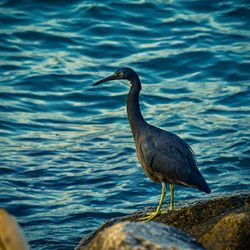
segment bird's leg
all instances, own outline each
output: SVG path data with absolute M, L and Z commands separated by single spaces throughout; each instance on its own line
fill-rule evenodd
M 174 185 L 172 184 L 170 184 L 171 198 L 170 206 L 169 210 L 173 210 L 174 195 Z
M 147 213 L 147 216 L 139 219 L 140 220 L 144 220 L 148 221 L 154 218 L 160 214 L 165 213 L 161 211 L 161 207 L 163 203 L 165 195 L 166 195 L 166 189 L 165 182 L 162 182 L 162 192 L 160 201 L 158 206 L 156 212 Z

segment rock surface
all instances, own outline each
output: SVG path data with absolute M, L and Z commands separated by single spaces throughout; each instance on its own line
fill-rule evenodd
M 230 214 L 221 219 L 214 227 L 211 231 L 206 234 L 201 238 L 201 242 L 209 249 L 250 249 L 250 222 L 249 209 L 247 213 L 238 213 Z M 227 242 L 227 244 L 224 243 Z
M 21 229 L 17 223 L 14 217 L 8 214 L 5 209 L 0 209 L 0 250 L 28 250 L 29 248 L 28 244 L 27 244 Z
M 98 249 L 107 250 L 117 249 L 121 250 L 137 250 L 141 249 L 156 250 L 171 250 L 192 249 L 203 250 L 205 249 L 192 238 L 186 234 L 179 230 L 174 227 L 165 225 L 161 223 L 155 222 L 142 223 L 130 222 L 121 222 L 101 231 L 87 246 L 80 248 L 83 249 L 94 250 Z
M 250 235 L 249 211 L 250 191 L 242 191 L 213 197 L 209 200 L 198 200 L 186 202 L 181 204 L 177 204 L 174 210 L 156 217 L 154 220 L 164 224 L 173 226 L 193 237 L 206 248 L 210 250 L 231 249 L 250 249 L 249 241 Z M 108 221 L 95 231 L 89 235 L 84 237 L 76 248 L 77 250 L 84 249 L 89 249 L 91 243 L 96 236 L 103 230 L 119 222 L 128 221 L 138 221 L 138 219 L 144 216 L 146 212 L 152 211 L 152 209 L 148 209 L 147 211 L 139 211 L 127 217 L 115 218 Z M 147 249 L 145 248 L 137 248 L 140 249 Z

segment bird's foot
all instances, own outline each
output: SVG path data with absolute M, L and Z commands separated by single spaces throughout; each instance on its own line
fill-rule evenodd
M 144 222 L 149 221 L 162 214 L 168 213 L 168 211 L 155 211 L 157 212 L 146 213 L 147 216 L 139 219 L 139 221 L 146 221 Z

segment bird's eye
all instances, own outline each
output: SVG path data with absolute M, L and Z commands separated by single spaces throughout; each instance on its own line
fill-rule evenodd
M 122 72 L 121 72 L 118 74 L 122 77 L 124 73 Z

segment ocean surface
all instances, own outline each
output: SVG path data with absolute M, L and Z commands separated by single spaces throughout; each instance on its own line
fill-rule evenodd
M 195 189 L 176 186 L 175 202 L 183 202 L 195 198 L 205 198 L 222 193 L 249 189 L 250 177 L 250 142 L 250 5 L 248 0 L 222 1 L 185 1 L 161 0 L 141 1 L 26 1 L 2 0 L 0 4 L 0 207 L 7 209 L 19 222 L 32 249 L 73 249 L 83 236 L 96 229 L 108 219 L 126 215 L 148 206 L 158 206 L 162 186 L 152 182 L 145 176 L 136 156 L 134 144 L 126 114 L 126 99 L 129 88 L 128 81 L 116 81 L 93 87 L 94 82 L 108 76 L 120 67 L 128 66 L 134 69 L 141 78 L 142 86 L 140 101 L 143 116 L 149 123 L 177 134 L 191 146 L 196 155 L 200 170 L 213 192 L 208 195 Z M 170 197 L 168 188 L 165 204 L 169 204 Z

